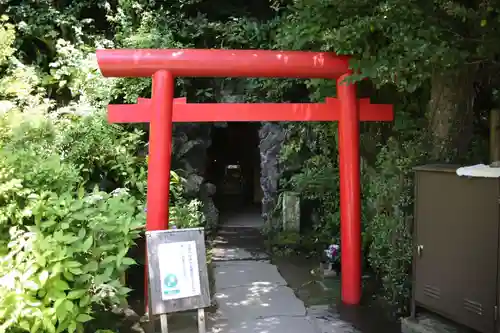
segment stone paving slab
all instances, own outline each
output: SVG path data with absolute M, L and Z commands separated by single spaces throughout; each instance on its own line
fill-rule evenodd
M 286 286 L 287 283 L 278 271 L 277 267 L 269 263 L 256 261 L 240 261 L 236 262 L 225 262 L 215 263 L 214 266 L 215 290 L 218 292 L 224 289 L 245 286 L 268 286 L 277 285 Z
M 217 323 L 208 330 L 209 333 L 309 333 L 314 332 L 314 328 L 310 321 L 303 317 L 268 317 L 252 320 L 245 320 L 238 322 L 229 322 L 225 321 Z
M 247 319 L 252 319 L 263 318 L 273 316 L 305 316 L 306 312 L 303 302 L 296 297 L 292 289 L 285 286 L 266 286 L 253 285 L 243 287 L 229 288 L 216 293 L 214 296 L 219 307 L 218 311 L 221 319 L 229 319 L 236 322 Z
M 256 260 L 260 260 L 270 258 L 267 254 L 259 252 L 259 253 L 252 252 L 248 250 L 243 248 L 233 247 L 230 248 L 226 247 L 216 247 L 212 249 L 212 261 L 221 261 Z
M 352 324 L 341 319 L 339 314 L 333 309 L 332 309 L 327 305 L 319 305 L 307 308 L 307 315 L 314 324 L 316 329 L 316 333 L 362 333 L 358 330 Z

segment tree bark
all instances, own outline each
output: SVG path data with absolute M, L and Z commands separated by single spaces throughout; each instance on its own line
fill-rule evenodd
M 468 152 L 473 133 L 474 107 L 476 94 L 474 88 L 474 82 L 477 71 L 477 66 L 465 66 L 454 71 L 434 74 L 431 79 L 431 96 L 428 113 L 429 121 L 429 134 L 431 146 L 431 158 L 435 161 L 450 163 L 451 162 L 459 162 L 464 159 Z
M 490 111 L 490 138 L 489 142 L 490 148 L 490 163 L 496 162 L 500 161 L 500 109 L 494 109 Z

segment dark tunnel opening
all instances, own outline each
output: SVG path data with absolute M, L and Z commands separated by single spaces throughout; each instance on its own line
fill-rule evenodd
M 259 140 L 258 132 L 260 124 L 248 122 L 233 122 L 224 127 L 216 126 L 212 129 L 212 144 L 207 152 L 207 162 L 206 177 L 207 181 L 216 185 L 216 193 L 214 197 L 214 202 L 218 209 L 223 213 L 227 212 L 254 209 L 260 209 L 260 204 L 262 197 L 262 191 L 260 185 L 260 163 Z

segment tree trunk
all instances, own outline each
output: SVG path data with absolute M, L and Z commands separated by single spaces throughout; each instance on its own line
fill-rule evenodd
M 473 133 L 473 128 L 475 93 L 473 85 L 477 70 L 477 66 L 465 66 L 452 72 L 433 74 L 432 79 L 431 96 L 428 113 L 429 119 L 429 134 L 432 147 L 430 152 L 432 160 L 442 162 L 458 162 L 464 159 L 468 152 Z
M 490 111 L 490 119 L 489 117 L 490 125 L 490 138 L 489 142 L 490 150 L 490 163 L 496 162 L 500 161 L 500 109 L 494 109 Z

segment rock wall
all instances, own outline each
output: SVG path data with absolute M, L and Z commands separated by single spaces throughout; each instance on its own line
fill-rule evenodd
M 211 145 L 211 124 L 187 123 L 182 124 L 174 124 L 172 136 L 173 136 L 172 159 L 172 170 L 182 170 L 189 174 L 195 173 L 196 174 L 203 175 L 205 170 L 207 154 L 206 153 L 207 148 Z
M 261 171 L 260 184 L 263 192 L 262 207 L 262 216 L 267 225 L 271 224 L 272 213 L 277 201 L 278 186 L 281 173 L 279 166 L 279 155 L 285 136 L 282 126 L 276 123 L 264 122 L 259 130 L 259 136 L 260 142 L 259 146 L 261 163 Z
M 207 163 L 207 150 L 211 143 L 211 134 L 212 124 L 207 124 L 188 123 L 186 124 L 175 124 L 173 130 L 172 170 L 183 170 L 182 176 L 186 178 L 185 190 L 188 197 L 197 198 L 201 200 L 203 204 L 202 210 L 205 216 L 207 229 L 213 229 L 219 224 L 219 212 L 213 201 L 213 196 L 216 190 L 214 185 L 205 181 L 205 170 Z

